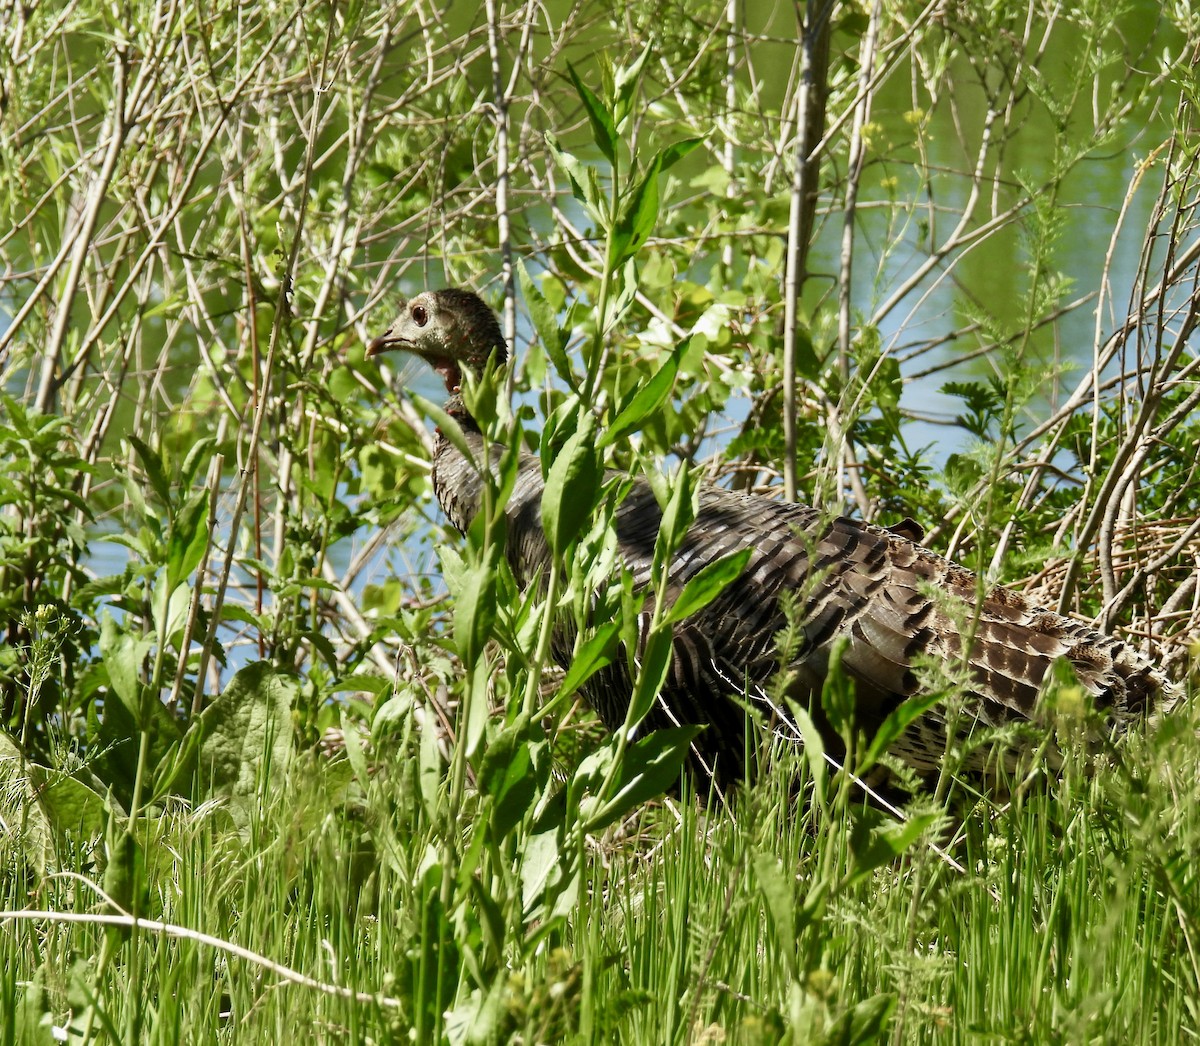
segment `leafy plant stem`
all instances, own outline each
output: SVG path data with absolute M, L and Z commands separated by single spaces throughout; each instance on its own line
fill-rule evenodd
M 540 621 L 537 641 L 527 680 L 521 710 L 527 715 L 532 715 L 536 707 L 537 699 L 540 690 L 543 668 L 550 653 L 550 644 L 561 582 L 561 566 L 556 556 L 551 561 L 547 578 L 545 602 L 542 607 L 542 616 Z

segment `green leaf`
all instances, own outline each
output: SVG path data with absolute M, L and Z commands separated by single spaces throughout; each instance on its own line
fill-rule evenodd
M 574 85 L 587 113 L 592 130 L 593 140 L 610 163 L 615 162 L 618 139 L 612 112 L 581 79 L 572 65 L 567 63 L 568 74 Z
M 795 364 L 798 375 L 816 382 L 820 376 L 821 364 L 813 344 L 810 331 L 807 325 L 802 323 L 797 323 L 795 334 Z
M 124 818 L 119 818 L 115 813 L 110 815 L 106 832 L 105 847 L 106 866 L 103 881 L 104 892 L 113 902 L 117 911 L 134 915 L 145 915 L 149 898 L 144 852 Z M 128 935 L 127 929 L 122 935 Z
M 796 912 L 791 878 L 786 874 L 778 857 L 766 853 L 754 852 L 751 861 L 755 878 L 764 901 L 766 911 L 781 946 L 779 950 L 788 966 L 789 977 L 797 976 L 795 948 L 788 945 L 796 939 Z
M 822 686 L 821 704 L 832 729 L 849 742 L 854 723 L 855 697 L 853 682 L 841 668 L 842 657 L 850 639 L 843 635 L 836 638 L 830 648 L 826 677 Z
M 523 261 L 518 264 L 518 274 L 521 290 L 541 346 L 561 379 L 573 390 L 577 390 L 577 384 L 565 351 L 566 338 L 558 323 L 555 311 L 534 283 Z
M 193 574 L 202 558 L 209 539 L 207 514 L 209 498 L 207 490 L 200 490 L 172 515 L 167 544 L 167 583 L 171 590 Z
M 651 709 L 663 686 L 670 666 L 673 649 L 673 633 L 669 626 L 661 625 L 650 631 L 641 655 L 641 661 L 626 717 L 626 727 L 633 727 L 640 723 Z
M 6 853 L 15 855 L 15 848 L 20 847 L 25 859 L 43 875 L 54 858 L 53 826 L 49 814 L 38 797 L 37 778 L 49 773 L 43 768 L 35 768 L 16 740 L 6 732 L 0 730 L 0 823 L 4 824 L 4 841 Z
M 180 582 L 172 587 L 168 583 L 167 573 L 159 574 L 155 583 L 151 608 L 156 634 L 170 637 L 182 628 L 185 622 L 192 591 L 186 582 Z
M 522 890 L 522 907 L 526 913 L 531 914 L 539 911 L 542 905 L 547 905 L 571 886 L 571 880 L 575 879 L 573 871 L 562 858 L 562 847 L 557 826 L 530 836 L 524 846 L 520 866 L 520 875 Z
M 700 136 L 679 141 L 664 148 L 656 158 L 661 172 L 665 172 L 696 149 L 704 140 Z
M 410 396 L 413 403 L 422 414 L 432 419 L 439 429 L 462 455 L 478 469 L 478 464 L 472 451 L 458 422 L 443 409 L 415 392 L 411 392 Z
M 590 411 L 584 410 L 580 418 L 579 427 L 568 439 L 550 467 L 542 497 L 542 523 L 552 554 L 558 558 L 578 535 L 593 511 L 603 479 L 603 471 L 596 443 L 596 420 Z
M 880 826 L 878 822 L 882 815 L 873 809 L 855 810 L 855 823 L 851 833 L 851 848 L 853 856 L 853 867 L 844 884 L 847 889 L 867 878 L 875 869 L 892 862 L 905 852 L 938 817 L 932 813 L 911 816 L 907 821 Z
M 46 780 L 39 793 L 40 800 L 56 833 L 84 841 L 98 837 L 103 833 L 110 806 L 107 797 L 85 783 L 56 771 L 45 773 Z
M 172 502 L 170 485 L 166 477 L 161 456 L 140 438 L 132 434 L 127 437 L 136 452 L 149 481 L 163 506 L 170 506 Z
M 630 65 L 617 69 L 614 78 L 614 113 L 615 123 L 618 128 L 624 123 L 633 108 L 634 97 L 646 61 L 651 51 L 651 44 L 647 43 L 638 57 Z
M 291 712 L 297 689 L 295 680 L 278 672 L 265 660 L 247 666 L 236 673 L 222 694 L 201 714 L 202 734 L 198 773 L 200 790 L 231 799 L 231 811 L 238 822 L 245 825 L 255 807 L 259 786 L 280 786 L 294 754 Z
M 667 168 L 676 163 L 700 144 L 700 139 L 689 139 L 670 146 L 656 154 L 637 183 L 629 193 L 615 227 L 612 242 L 611 262 L 614 267 L 620 265 L 639 251 L 653 232 L 658 220 L 660 205 L 660 177 Z
M 567 177 L 571 184 L 574 197 L 584 204 L 593 220 L 601 227 L 608 227 L 607 207 L 595 168 L 585 164 L 572 154 L 561 149 L 554 135 L 547 131 L 545 138 L 548 150 L 557 165 Z
M 651 799 L 657 797 L 678 782 L 691 742 L 701 730 L 699 726 L 690 725 L 653 731 L 628 745 L 619 766 L 612 795 L 606 799 L 585 800 L 580 811 L 585 833 L 593 833 L 600 831 Z
M 670 489 L 670 494 L 662 515 L 654 549 L 652 576 L 659 577 L 667 569 L 675 551 L 683 540 L 695 517 L 694 479 L 690 471 L 684 467 L 679 470 Z
M 672 624 L 683 620 L 705 607 L 742 573 L 754 550 L 751 546 L 706 564 L 688 581 L 680 595 L 664 618 L 664 624 Z
M 136 722 L 140 722 L 141 700 L 141 676 L 144 659 L 153 645 L 148 637 L 137 638 L 121 629 L 113 617 L 107 611 L 102 614 L 100 634 L 100 652 L 112 690 Z
M 364 751 L 364 742 L 356 724 L 348 709 L 344 705 L 341 710 L 340 725 L 344 741 L 344 751 L 353 773 L 360 787 L 366 790 L 370 782 L 370 776 Z
M 459 655 L 465 665 L 471 667 L 476 664 L 493 632 L 496 615 L 496 571 L 500 555 L 500 546 L 493 544 L 486 549 L 480 562 L 467 565 L 456 581 L 454 613 L 454 636 Z
M 827 772 L 824 741 L 809 712 L 789 695 L 784 698 L 803 740 L 803 750 L 814 784 L 814 798 L 818 805 L 823 807 L 825 802 L 825 784 Z
M 687 346 L 686 342 L 676 348 L 658 370 L 638 388 L 620 410 L 600 439 L 599 447 L 603 449 L 639 429 L 647 418 L 657 416 L 673 390 L 680 360 Z
M 603 623 L 598 627 L 593 635 L 580 644 L 572 659 L 571 665 L 557 691 L 558 695 L 565 696 L 573 693 L 596 672 L 610 664 L 620 628 L 620 620 L 614 619 Z
M 942 692 L 935 690 L 931 692 L 922 692 L 909 697 L 889 713 L 872 738 L 863 761 L 857 769 L 860 774 L 870 769 L 893 743 L 900 738 L 908 726 L 938 704 L 945 696 Z
M 438 731 L 435 726 L 437 721 L 432 708 L 427 704 L 425 710 L 426 716 L 424 727 L 420 733 L 420 739 L 417 772 L 418 791 L 427 816 L 431 823 L 438 824 L 440 820 L 440 810 L 443 799 L 442 786 L 444 765 L 438 742 Z
M 507 837 L 532 809 L 549 783 L 549 761 L 544 758 L 549 745 L 538 728 L 523 716 L 504 728 L 488 746 L 479 769 L 479 788 L 494 799 L 491 815 L 492 840 L 497 842 Z
M 831 1024 L 825 1034 L 824 1041 L 835 1046 L 857 1046 L 884 1041 L 887 1027 L 896 1008 L 897 998 L 895 994 L 882 993 L 867 998 L 845 1012 Z

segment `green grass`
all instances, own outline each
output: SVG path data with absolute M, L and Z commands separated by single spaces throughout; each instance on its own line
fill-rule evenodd
M 1077 769 L 998 810 L 980 806 L 941 820 L 937 836 L 964 870 L 956 870 L 923 842 L 844 889 L 833 887 L 822 910 L 807 922 L 798 914 L 818 883 L 832 883 L 855 865 L 852 813 L 796 801 L 787 772 L 804 773 L 800 758 L 786 755 L 729 809 L 706 809 L 692 797 L 648 805 L 586 846 L 579 896 L 531 949 L 508 942 L 505 959 L 484 984 L 472 980 L 483 946 L 463 912 L 477 909 L 469 885 L 456 882 L 441 942 L 432 947 L 428 871 L 444 843 L 402 763 L 383 759 L 364 787 L 339 759 L 301 763 L 241 829 L 219 803 L 157 811 L 145 820 L 149 917 L 236 945 L 321 984 L 291 982 L 281 970 L 188 936 L 40 919 L 7 920 L 0 936 L 0 1025 L 4 1041 L 51 1041 L 31 1025 L 41 1013 L 81 1034 L 92 1008 L 92 1031 L 111 1041 L 249 1042 L 300 1035 L 307 1041 L 386 1042 L 410 1036 L 442 978 L 446 1038 L 463 1040 L 471 1027 L 486 1041 L 779 1042 L 853 1041 L 853 1007 L 870 1004 L 892 1042 L 1171 1042 L 1193 1038 L 1200 999 L 1193 946 L 1200 902 L 1190 861 L 1200 841 L 1198 747 L 1190 729 L 1129 744 L 1120 763 L 1086 775 Z M 11 833 L 5 845 L 4 909 L 101 912 L 93 854 L 80 847 L 39 871 Z M 764 860 L 775 865 L 797 920 L 789 924 L 768 899 L 758 870 Z M 462 840 L 473 830 L 468 815 L 455 827 Z M 108 933 L 112 958 L 100 967 Z

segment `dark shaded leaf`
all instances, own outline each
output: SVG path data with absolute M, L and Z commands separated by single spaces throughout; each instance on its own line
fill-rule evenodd
M 868 998 L 858 1003 L 839 1017 L 827 1030 L 824 1041 L 831 1046 L 857 1046 L 861 1044 L 882 1042 L 885 1038 L 885 1032 L 896 1007 L 897 999 L 893 993 L 883 993 Z
M 847 888 L 862 881 L 876 869 L 894 861 L 937 819 L 933 813 L 911 816 L 907 821 L 880 823 L 883 816 L 874 810 L 867 809 L 855 812 L 855 822 L 851 834 L 851 847 L 854 859 L 853 868 L 845 883 Z

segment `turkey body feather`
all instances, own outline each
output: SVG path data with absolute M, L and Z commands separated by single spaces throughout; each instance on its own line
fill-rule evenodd
M 718 597 L 675 627 L 668 679 L 641 730 L 691 723 L 704 727 L 694 742 L 694 764 L 703 775 L 730 782 L 744 771 L 746 704 L 758 707 L 785 732 L 799 736 L 789 710 L 767 695 L 782 693 L 808 707 L 828 746 L 839 745 L 815 698 L 821 691 L 835 647 L 841 649 L 841 667 L 854 684 L 854 721 L 870 735 L 903 701 L 922 692 L 921 661 L 961 667 L 966 690 L 958 713 L 934 702 L 888 750 L 923 776 L 938 771 L 950 733 L 964 739 L 978 726 L 1000 726 L 1039 718 L 1039 694 L 1055 660 L 1066 659 L 1113 731 L 1172 702 L 1172 690 L 1157 668 L 1126 644 L 1081 622 L 1058 615 L 1000 587 L 985 591 L 974 574 L 914 542 L 909 526 L 891 530 L 767 497 L 702 487 L 696 517 L 670 564 L 665 595 L 673 601 L 702 567 L 748 546 L 752 551 L 744 570 Z M 369 346 L 370 354 L 401 347 L 428 359 L 456 393 L 464 370 L 480 373 L 490 357 L 505 358 L 507 350 L 493 311 L 471 292 L 442 289 L 411 298 L 393 327 Z M 550 556 L 540 517 L 543 488 L 540 462 L 525 453 L 507 506 L 507 554 L 518 582 L 528 584 L 542 574 Z M 648 588 L 661 512 L 648 483 L 636 480 L 615 511 L 617 553 L 637 586 Z M 434 491 L 452 524 L 464 533 L 479 509 L 483 480 L 477 465 L 440 433 L 432 461 Z M 608 728 L 623 726 L 633 686 L 623 657 L 589 679 L 584 693 Z M 1020 752 L 969 745 L 964 770 L 988 775 L 999 763 L 1012 770 Z M 447 410 L 461 422 L 471 457 L 483 461 L 483 437 L 457 396 Z M 569 661 L 571 644 L 561 637 L 554 649 L 559 660 Z M 792 639 L 784 651 L 777 639 L 785 630 Z
M 1127 645 L 1081 622 L 1050 612 L 1001 587 L 981 595 L 976 575 L 895 532 L 846 517 L 829 517 L 809 507 L 705 485 L 700 489 L 697 515 L 670 565 L 666 596 L 671 603 L 703 566 L 750 546 L 747 567 L 716 599 L 675 627 L 671 665 L 659 699 L 641 730 L 686 724 L 703 725 L 692 759 L 698 771 L 726 783 L 741 775 L 746 747 L 744 702 L 761 707 L 766 716 L 795 734 L 787 709 L 767 701 L 774 676 L 786 672 L 786 694 L 808 707 L 830 746 L 839 747 L 816 702 L 835 646 L 844 640 L 840 666 L 855 687 L 855 721 L 869 736 L 901 702 L 922 691 L 915 665 L 921 656 L 965 665 L 969 690 L 955 733 L 1035 719 L 1042 684 L 1056 658 L 1065 658 L 1115 730 L 1147 712 L 1160 696 L 1165 682 L 1155 668 Z M 539 460 L 524 454 L 506 511 L 509 561 L 518 583 L 526 586 L 542 575 L 551 558 L 540 517 L 543 487 Z M 639 589 L 648 589 L 661 511 L 648 483 L 637 480 L 614 513 L 618 557 Z M 433 480 L 436 495 L 454 525 L 464 533 L 478 509 L 482 483 L 478 469 L 443 435 L 435 445 Z M 922 776 L 936 772 L 946 748 L 945 710 L 935 706 L 912 724 L 890 751 Z M 622 657 L 590 679 L 584 694 L 610 731 L 623 725 L 633 684 Z M 995 769 L 996 752 L 984 745 L 967 758 L 964 769 L 984 775 Z M 477 461 L 483 461 L 483 439 L 464 414 L 465 435 Z M 778 637 L 789 628 L 799 634 L 795 649 L 782 661 Z M 571 646 L 565 639 L 555 645 L 555 658 L 568 667 Z M 1007 769 L 1015 767 L 1016 752 L 999 753 Z

